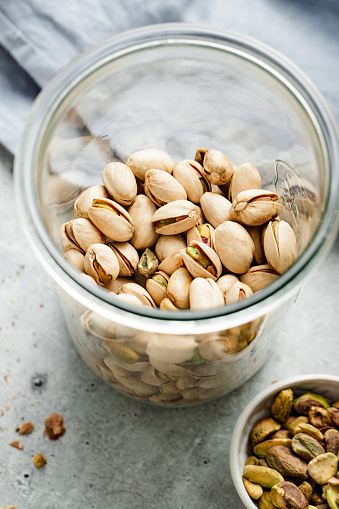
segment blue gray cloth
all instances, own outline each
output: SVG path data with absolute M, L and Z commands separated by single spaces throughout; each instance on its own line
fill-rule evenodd
M 0 0 L 0 142 L 14 153 L 29 109 L 40 88 L 44 86 L 54 74 L 80 52 L 105 38 L 129 29 L 154 23 L 173 22 L 201 23 L 233 30 L 257 38 L 285 54 L 304 70 L 318 86 L 339 118 L 339 0 L 219 0 L 35 0 Z

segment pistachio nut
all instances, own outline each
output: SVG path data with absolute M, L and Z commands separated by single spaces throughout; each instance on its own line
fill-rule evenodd
M 133 395 L 142 396 L 150 396 L 157 393 L 159 390 L 158 386 L 150 385 L 142 381 L 140 377 L 140 373 L 132 373 L 128 376 L 122 377 L 118 375 L 115 375 L 119 382 L 125 387 L 133 392 Z
M 141 302 L 144 306 L 149 307 L 156 307 L 156 306 L 152 298 L 148 292 L 141 286 L 135 283 L 127 283 L 122 286 L 119 290 L 119 294 L 130 294 L 136 296 Z
M 292 483 L 286 481 L 282 481 L 273 486 L 270 493 L 270 497 L 272 502 L 277 508 L 286 509 L 308 509 L 309 505 L 307 500 L 304 495 L 299 488 Z
M 282 424 L 286 422 L 290 415 L 291 411 L 293 407 L 293 400 L 294 402 L 293 392 L 289 387 L 279 392 L 274 401 L 271 407 L 271 411 L 272 415 L 276 420 Z
M 292 438 L 292 436 L 290 432 L 288 430 L 284 429 L 281 429 L 275 432 L 271 435 L 270 434 L 270 438 Z
M 323 502 L 322 496 L 321 495 L 318 489 L 314 489 L 311 497 L 310 502 L 316 506 L 316 507 L 320 506 Z M 314 483 L 313 479 L 312 480 Z M 328 509 L 327 507 L 326 509 Z
M 107 190 L 114 200 L 124 206 L 129 205 L 132 203 L 137 194 L 137 183 L 134 174 L 130 168 L 121 162 L 116 161 L 106 164 L 102 173 L 102 180 Z
M 165 363 L 179 364 L 191 360 L 195 353 L 195 351 L 198 345 L 194 336 L 185 336 L 166 334 L 155 334 L 151 339 L 147 346 L 146 351 L 147 355 L 153 360 Z M 165 369 L 160 369 L 160 371 L 169 374 L 165 367 Z M 158 369 L 152 360 L 151 364 Z M 184 374 L 180 376 L 185 376 Z
M 167 296 L 167 288 L 169 277 L 169 275 L 164 272 L 160 270 L 160 271 L 154 273 L 154 275 L 147 279 L 146 284 L 146 289 L 158 307 L 161 303 Z
M 311 486 L 310 482 L 304 481 L 298 486 L 299 489 L 303 494 L 308 502 L 310 501 L 312 495 L 313 489 L 312 484 Z
M 91 220 L 102 233 L 114 241 L 121 242 L 127 241 L 132 238 L 134 230 L 134 225 L 132 217 L 129 214 L 120 204 L 108 199 L 94 199 L 91 207 L 89 208 L 88 213 Z
M 82 272 L 84 272 L 84 260 L 85 256 L 82 251 L 78 251 L 80 250 L 74 248 L 70 248 L 64 252 L 64 256 L 65 260 L 78 270 Z
M 239 282 L 238 278 L 232 274 L 226 274 L 223 276 L 219 277 L 218 281 L 217 279 L 217 284 L 222 292 L 225 301 L 226 303 L 226 297 L 227 293 L 234 284 Z
M 265 459 L 264 458 L 260 458 L 258 461 L 258 465 L 261 466 L 265 466 L 263 467 L 269 468 L 267 463 Z
M 136 152 L 131 155 L 127 160 L 126 164 L 132 171 L 136 177 L 143 181 L 145 180 L 145 175 L 148 170 L 152 169 L 156 169 L 164 171 L 172 174 L 174 163 L 171 157 L 165 152 L 161 150 L 157 149 L 144 149 Z
M 317 428 L 323 428 L 329 426 L 331 426 L 332 422 L 331 416 L 330 415 L 326 409 L 319 406 L 312 406 L 309 411 L 309 420 L 311 424 Z
M 188 200 L 194 203 L 200 203 L 200 199 L 202 195 L 206 192 L 211 190 L 211 185 L 205 176 L 203 172 L 203 166 L 196 161 L 190 160 L 183 160 L 176 164 L 173 170 L 173 177 L 182 185 L 186 192 Z
M 84 218 L 89 219 L 88 213 L 88 209 L 92 206 L 93 199 L 110 198 L 109 194 L 106 188 L 102 185 L 95 185 L 88 188 L 81 193 L 74 203 L 74 212 L 75 218 L 80 218 L 80 217 Z
M 282 446 L 274 446 L 267 451 L 266 460 L 270 468 L 274 468 L 284 476 L 304 480 L 308 479 L 307 466 L 307 462 L 301 458 L 293 452 L 287 448 Z
M 200 203 L 203 213 L 207 220 L 209 224 L 216 228 L 220 225 L 226 221 L 230 220 L 229 212 L 231 204 L 225 197 L 212 192 L 206 192 L 201 196 Z
M 187 245 L 190 245 L 193 240 L 195 241 L 202 242 L 213 249 L 213 240 L 214 228 L 210 224 L 206 223 L 204 224 L 200 224 L 191 228 L 187 232 Z
M 274 432 L 279 430 L 281 428 L 281 424 L 276 421 L 272 418 L 262 418 L 254 425 L 251 431 L 250 436 L 253 447 L 254 446 L 259 443 L 264 441 L 267 436 Z
M 258 460 L 255 456 L 251 456 L 246 460 L 245 465 L 258 465 Z
M 292 440 L 292 450 L 307 461 L 309 461 L 321 454 L 325 453 L 325 451 L 321 444 L 314 438 L 304 433 L 297 433 Z
M 257 500 L 261 497 L 263 493 L 263 489 L 260 485 L 252 483 L 247 479 L 243 476 L 243 482 L 246 490 L 249 495 L 252 499 Z
M 331 407 L 327 409 L 327 411 L 331 418 L 333 425 L 337 428 L 339 428 L 339 409 L 334 407 Z
M 224 300 L 222 292 L 213 279 L 209 278 L 205 278 L 197 277 L 192 282 L 190 286 L 190 310 L 204 310 L 216 308 L 224 305 Z
M 105 286 L 106 289 L 111 292 L 118 293 L 120 288 L 125 284 L 131 282 L 131 279 L 128 277 L 120 277 L 120 276 L 115 279 L 116 280 L 111 280 L 106 283 Z
M 226 304 L 230 304 L 238 302 L 253 295 L 251 288 L 239 280 L 238 282 L 234 283 L 229 290 L 226 295 Z
M 290 417 L 284 424 L 284 425 L 289 431 L 292 435 L 297 434 L 295 433 L 299 432 L 299 427 L 301 423 L 309 423 L 309 419 L 305 416 L 297 416 L 299 417 L 290 416 Z
M 93 244 L 87 250 L 84 261 L 84 266 L 86 273 L 92 277 L 95 281 L 101 285 L 104 285 L 111 280 L 117 279 L 119 272 L 119 264 L 116 256 L 112 250 L 106 244 Z
M 322 432 L 314 426 L 308 423 L 301 422 L 294 430 L 295 434 L 300 433 L 305 433 L 308 435 L 321 442 L 324 440 L 324 436 Z M 333 452 L 331 451 L 325 451 L 328 452 Z
M 339 451 L 339 431 L 335 429 L 330 429 L 326 431 L 325 431 L 324 435 L 325 445 L 326 452 L 330 452 L 335 455 L 337 456 Z
M 243 476 L 251 482 L 259 485 L 266 488 L 272 488 L 276 484 L 285 480 L 279 472 L 274 469 L 261 466 L 253 465 L 246 465 L 243 470 Z
M 334 454 L 330 453 L 325 453 L 317 456 L 309 462 L 307 469 L 309 474 L 316 483 L 323 485 L 327 483 L 331 477 L 334 477 L 338 469 L 338 458 Z
M 258 456 L 261 458 L 265 458 L 268 450 L 272 447 L 277 446 L 282 446 L 286 447 L 290 449 L 291 447 L 291 442 L 292 442 L 290 438 L 275 438 L 273 439 L 266 440 L 264 441 L 259 443 L 254 447 L 253 452 Z
M 263 231 L 263 243 L 265 255 L 269 264 L 279 273 L 282 274 L 287 271 L 297 258 L 297 241 L 293 230 L 289 224 L 284 221 L 274 220 L 269 222 Z
M 217 185 L 221 185 L 225 184 L 230 181 L 234 171 L 234 166 L 224 154 L 218 150 L 213 149 L 208 151 L 204 156 L 203 163 L 203 170 L 206 177 L 211 183 Z
M 171 254 L 175 252 L 186 248 L 186 243 L 183 237 L 179 235 L 161 235 L 158 240 L 155 246 L 155 253 L 160 262 L 164 260 Z
M 259 172 L 257 168 L 251 163 L 247 162 L 239 166 L 235 169 L 230 183 L 229 192 L 230 197 L 232 202 L 240 192 L 253 189 L 261 189 L 261 177 Z
M 327 502 L 330 508 L 333 509 L 339 509 L 339 485 L 329 484 L 327 486 L 326 496 Z
M 242 274 L 248 271 L 253 259 L 254 245 L 250 236 L 244 227 L 237 223 L 231 221 L 227 221 L 217 227 L 214 233 L 214 243 L 215 249 L 222 263 L 228 270 L 237 274 Z
M 155 231 L 160 234 L 169 235 L 173 235 L 187 231 L 197 223 L 198 214 L 193 203 L 186 200 L 178 200 L 167 204 L 158 209 L 153 215 L 151 220 L 155 225 Z
M 195 161 L 199 163 L 201 165 L 203 165 L 203 161 L 205 156 L 208 151 L 208 149 L 204 148 L 198 148 L 196 151 L 195 157 Z
M 244 274 L 240 275 L 240 282 L 244 283 L 250 287 L 253 293 L 254 293 L 264 288 L 276 280 L 280 275 L 280 274 L 273 269 L 270 265 L 266 264 L 267 265 L 257 265 L 252 267 Z
M 166 297 L 161 300 L 160 305 L 159 304 L 160 309 L 168 311 L 179 311 L 179 310 L 168 297 Z
M 159 262 L 156 256 L 153 251 L 152 251 L 148 248 L 146 248 L 146 249 L 142 255 L 141 255 L 139 264 L 138 265 L 138 270 L 141 274 L 147 278 L 148 278 L 157 270 L 159 263 Z
M 255 226 L 262 225 L 276 217 L 282 212 L 282 206 L 278 196 L 276 193 L 259 189 L 253 189 L 251 190 L 243 191 L 238 194 L 234 200 L 230 209 L 229 214 L 231 220 L 236 221 L 242 224 L 250 226 Z
M 219 258 L 215 251 L 206 244 L 202 242 L 192 241 L 183 254 L 183 261 L 187 269 L 193 277 L 212 278 L 215 282 L 221 274 L 222 270 L 222 266 Z
M 175 271 L 184 266 L 183 258 L 183 254 L 185 250 L 179 250 L 172 253 L 168 256 L 159 264 L 158 269 L 168 274 L 168 275 L 172 275 Z
M 331 406 L 335 408 L 339 408 L 339 401 L 335 401 Z
M 138 253 L 134 247 L 130 243 L 126 242 L 120 243 L 116 242 L 114 243 L 108 243 L 108 246 L 112 249 L 116 256 L 118 260 L 119 264 L 119 276 L 123 276 L 127 277 L 132 276 L 135 272 L 139 261 L 139 257 Z
M 186 309 L 190 307 L 190 286 L 193 279 L 189 271 L 185 268 L 179 268 L 169 278 L 167 290 L 168 296 L 175 306 L 181 309 Z
M 168 173 L 161 170 L 151 169 L 145 173 L 145 179 L 144 192 L 156 206 L 160 207 L 171 202 L 179 200 L 187 200 L 187 195 L 185 189 L 173 176 Z
M 156 242 L 159 236 L 156 233 L 151 219 L 156 210 L 156 208 L 152 201 L 145 195 L 138 195 L 129 209 L 129 213 L 133 220 L 134 224 L 134 231 L 131 243 L 138 250 L 144 250 L 148 247 L 151 248 Z
M 143 305 L 140 299 L 135 296 L 135 295 L 130 294 L 120 293 L 122 294 L 114 295 L 114 298 L 126 303 L 129 304 L 140 307 L 141 306 L 142 307 Z
M 263 265 L 267 263 L 267 262 L 264 251 L 262 241 L 262 233 L 263 227 L 261 226 L 246 226 L 245 228 L 250 235 L 253 241 L 255 247 L 254 252 L 254 258 L 258 265 Z
M 61 233 L 63 241 L 63 246 L 65 250 L 72 248 L 77 249 L 85 253 L 91 244 L 105 243 L 105 238 L 101 231 L 100 231 L 94 226 L 90 220 L 83 218 L 76 218 L 62 225 L 61 229 Z
M 318 202 L 318 198 L 316 189 L 310 182 L 305 179 L 303 179 L 298 176 L 293 176 L 288 182 L 288 188 L 286 193 L 284 194 L 284 198 L 290 206 L 294 206 L 300 214 L 311 215 Z
M 258 505 L 259 509 L 276 509 L 272 502 L 271 501 L 270 496 L 270 492 L 264 490 L 262 495 L 258 501 Z

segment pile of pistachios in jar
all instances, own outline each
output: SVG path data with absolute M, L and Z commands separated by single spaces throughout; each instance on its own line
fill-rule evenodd
M 260 419 L 252 428 L 250 436 L 254 454 L 249 457 L 243 470 L 243 481 L 248 494 L 257 501 L 260 509 L 305 509 L 317 507 L 317 509 L 339 509 L 339 477 L 338 464 L 339 442 L 339 401 L 333 402 L 319 394 L 307 393 L 295 398 L 292 390 L 288 388 L 281 391 L 275 399 L 271 408 L 272 417 Z
M 198 149 L 194 160 L 184 160 L 175 164 L 168 154 L 158 149 L 146 149 L 133 153 L 124 164 L 120 162 L 109 162 L 102 173 L 103 184 L 87 188 L 74 203 L 75 218 L 61 226 L 65 259 L 82 272 L 88 280 L 105 288 L 118 299 L 131 304 L 170 310 L 205 310 L 236 302 L 250 296 L 275 280 L 295 262 L 297 257 L 297 241 L 293 230 L 287 222 L 277 218 L 283 209 L 277 193 L 261 189 L 261 177 L 257 168 L 249 162 L 235 168 L 224 154 L 217 150 Z

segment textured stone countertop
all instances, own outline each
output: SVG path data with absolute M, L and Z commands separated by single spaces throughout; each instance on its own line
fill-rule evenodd
M 338 356 L 339 240 L 323 264 L 306 282 L 271 352 L 268 363 L 243 386 L 226 397 L 197 407 L 178 409 L 164 409 L 137 402 L 118 394 L 93 374 L 76 353 L 67 332 L 52 280 L 46 274 L 36 259 L 23 234 L 15 204 L 12 177 L 12 158 L 4 149 L 0 149 L 0 214 L 1 220 L 0 259 L 0 507 L 13 505 L 17 509 L 108 509 L 149 509 L 241 509 L 242 505 L 233 486 L 228 465 L 228 453 L 233 425 L 244 405 L 259 391 L 276 380 L 302 373 L 339 374 Z M 286 16 L 296 16 L 293 29 L 298 30 L 298 22 L 308 36 L 300 47 L 290 48 L 290 58 L 295 53 L 297 62 L 316 82 L 339 118 L 338 61 L 332 48 L 338 48 L 339 31 L 327 33 L 320 16 L 318 29 L 321 33 L 322 49 L 317 47 L 318 54 L 323 56 L 320 77 L 319 60 L 312 62 L 312 30 L 316 25 L 309 13 L 292 6 L 292 1 L 283 1 Z M 51 442 L 43 434 L 44 418 L 52 412 L 59 412 L 64 418 L 67 432 L 58 442 Z M 31 435 L 19 437 L 15 429 L 25 421 L 33 421 L 36 429 Z M 46 455 L 48 463 L 43 469 L 35 469 L 32 458 L 38 451 Z M 19 438 L 24 447 L 22 451 L 10 447 L 9 443 Z M 339 11 L 333 11 L 337 22 L 339 27 Z M 304 27 L 309 23 L 309 33 Z M 328 2 L 320 2 L 325 8 Z M 304 6 L 308 2 L 296 2 Z

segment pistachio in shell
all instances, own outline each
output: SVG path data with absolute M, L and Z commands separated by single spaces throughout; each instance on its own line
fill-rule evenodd
M 170 255 L 175 252 L 179 250 L 185 249 L 187 244 L 182 236 L 180 234 L 176 235 L 161 235 L 155 245 L 155 253 L 160 262 L 164 260 Z
M 236 221 L 244 225 L 253 226 L 258 226 L 262 225 L 276 217 L 281 213 L 282 207 L 278 195 L 274 192 L 258 189 L 253 189 L 251 190 L 246 190 L 239 193 L 234 200 L 229 212 L 231 220 Z
M 140 299 L 134 295 L 122 293 L 117 295 L 115 293 L 114 298 L 117 299 L 119 301 L 136 306 L 140 307 L 144 306 L 143 305 Z
M 152 298 L 148 292 L 141 286 L 135 283 L 127 283 L 122 286 L 119 290 L 119 294 L 130 294 L 136 296 L 141 302 L 144 306 L 151 307 L 156 307 L 154 302 Z
M 170 277 L 168 283 L 167 290 L 168 296 L 175 306 L 181 309 L 186 309 L 190 307 L 190 286 L 192 282 L 193 278 L 189 272 L 186 268 L 178 268 Z
M 149 293 L 157 305 L 160 306 L 161 302 L 168 296 L 167 289 L 169 277 L 167 274 L 162 271 L 156 271 L 146 282 L 146 289 Z
M 296 261 L 298 252 L 295 234 L 290 225 L 286 222 L 275 219 L 269 222 L 265 227 L 263 231 L 263 244 L 265 255 L 269 264 L 280 274 L 282 274 L 288 270 Z
M 190 310 L 205 310 L 223 306 L 224 302 L 223 294 L 213 279 L 209 278 L 204 278 L 198 277 L 192 280 L 190 287 Z
M 114 241 L 121 242 L 127 241 L 132 238 L 134 230 L 134 223 L 132 218 L 126 210 L 118 203 L 108 199 L 94 199 L 91 206 L 88 211 L 89 217 L 96 227 L 105 235 Z
M 157 149 L 145 149 L 135 152 L 129 156 L 125 164 L 131 169 L 135 176 L 142 181 L 144 181 L 146 172 L 151 169 L 156 169 L 164 171 L 172 174 L 174 163 L 171 157 L 165 152 L 161 150 Z
M 195 351 L 198 345 L 194 336 L 185 336 L 166 334 L 154 334 L 148 344 L 146 350 L 147 355 L 152 359 L 151 365 L 157 366 L 153 361 L 163 362 L 169 364 L 179 364 L 191 360 L 195 353 Z
M 304 433 L 297 433 L 293 438 L 291 443 L 293 451 L 307 461 L 310 461 L 317 456 L 321 454 L 325 453 L 325 451 L 321 444 L 314 438 Z
M 134 230 L 131 242 L 135 249 L 143 251 L 147 248 L 153 247 L 159 237 L 156 233 L 151 219 L 156 210 L 154 203 L 146 196 L 142 194 L 136 196 L 135 200 L 129 209 L 129 213 L 134 222 Z
M 331 477 L 334 477 L 338 469 L 338 458 L 334 454 L 330 453 L 325 453 L 317 456 L 309 462 L 307 469 L 309 474 L 316 483 L 323 485 L 327 483 Z
M 325 446 L 326 452 L 330 452 L 335 455 L 337 456 L 339 451 L 339 431 L 333 428 L 328 430 L 324 433 Z
M 81 193 L 74 203 L 74 212 L 75 218 L 83 217 L 84 218 L 89 219 L 88 213 L 88 209 L 92 206 L 93 199 L 98 198 L 110 198 L 109 194 L 105 186 L 101 185 L 95 185 L 88 188 Z
M 237 274 L 243 274 L 248 271 L 253 260 L 254 246 L 252 239 L 243 226 L 231 221 L 225 221 L 224 223 L 217 227 L 214 233 L 214 243 L 215 249 L 222 263 L 228 270 Z
M 125 284 L 130 283 L 131 281 L 130 277 L 124 277 L 118 276 L 115 280 L 111 280 L 106 283 L 105 284 L 105 288 L 110 292 L 118 293 L 120 288 Z
M 200 204 L 204 215 L 209 224 L 216 228 L 220 225 L 226 221 L 230 220 L 229 212 L 231 204 L 225 197 L 212 192 L 206 192 L 201 196 L 200 200 Z
M 175 311 L 179 311 L 179 310 L 168 297 L 167 297 L 163 299 L 160 304 L 160 309 L 163 310 Z
M 251 288 L 247 285 L 240 281 L 234 283 L 226 294 L 226 298 L 225 300 L 226 304 L 230 304 L 238 302 L 253 295 Z
M 253 446 L 265 440 L 266 437 L 272 433 L 279 430 L 281 428 L 281 424 L 276 421 L 275 419 L 271 418 L 262 418 L 254 425 L 251 431 L 250 436 Z
M 179 250 L 172 253 L 159 264 L 158 269 L 168 274 L 168 275 L 172 275 L 175 271 L 182 267 L 184 267 L 183 256 L 184 250 Z
M 261 290 L 276 280 L 281 275 L 273 269 L 270 265 L 266 264 L 264 265 L 258 265 L 250 267 L 248 271 L 240 276 L 240 281 L 244 283 L 249 286 L 254 293 Z
M 104 168 L 102 175 L 102 179 L 106 189 L 115 201 L 124 206 L 129 206 L 135 198 L 137 194 L 137 185 L 135 176 L 128 166 L 120 162 L 117 161 L 108 163 Z
M 243 479 L 244 486 L 247 492 L 252 499 L 257 500 L 261 497 L 263 493 L 263 489 L 260 485 L 252 483 L 247 479 L 244 476 Z
M 197 223 L 198 215 L 194 204 L 186 200 L 177 200 L 160 207 L 153 215 L 151 220 L 154 224 L 156 233 L 167 235 L 175 235 L 187 231 Z
M 119 264 L 116 256 L 112 249 L 104 244 L 93 244 L 87 250 L 84 261 L 84 266 L 86 273 L 102 286 L 108 283 L 108 282 L 117 278 L 119 273 Z
M 247 162 L 239 166 L 235 169 L 231 179 L 229 192 L 232 202 L 240 192 L 252 189 L 261 189 L 261 177 L 259 172 L 257 168 L 251 163 Z
M 84 272 L 84 260 L 85 256 L 82 251 L 78 251 L 80 250 L 74 248 L 70 248 L 64 252 L 64 256 L 65 260 L 69 263 L 75 268 L 82 272 Z
M 84 253 L 86 252 L 90 245 L 100 243 L 105 243 L 105 238 L 101 231 L 89 220 L 84 218 L 76 218 L 62 225 L 61 232 L 63 242 L 63 246 L 65 250 L 72 248 L 77 249 Z
M 119 264 L 119 276 L 126 277 L 132 276 L 135 272 L 139 261 L 139 255 L 135 249 L 130 243 L 126 242 L 121 243 L 116 242 L 106 244 L 112 249 L 116 256 L 118 260 Z
M 272 488 L 276 484 L 284 480 L 282 476 L 279 472 L 274 469 L 256 465 L 246 465 L 243 470 L 243 476 L 251 482 L 255 484 L 259 484 L 261 486 L 265 488 Z
M 234 166 L 230 161 L 223 153 L 218 150 L 212 149 L 207 152 L 204 156 L 203 163 L 203 170 L 206 177 L 211 183 L 217 185 L 221 185 L 225 184 L 231 180 L 234 170 Z
M 211 184 L 205 176 L 203 172 L 203 167 L 197 161 L 187 160 L 189 159 L 178 162 L 173 169 L 173 177 L 182 185 L 186 192 L 188 200 L 194 203 L 200 203 L 201 196 L 206 192 L 211 190 Z
M 151 169 L 145 173 L 145 179 L 144 192 L 156 206 L 160 207 L 171 202 L 178 200 L 187 200 L 187 195 L 185 190 L 178 180 L 168 173 L 161 170 Z
M 305 480 L 308 478 L 307 467 L 307 462 L 286 447 L 278 446 L 274 446 L 267 451 L 266 460 L 270 468 L 276 469 L 279 472 L 285 477 L 290 477 L 298 479 Z
M 287 481 L 283 481 L 273 486 L 271 490 L 270 495 L 271 500 L 276 507 L 282 509 L 308 509 L 309 505 L 307 500 L 304 495 L 299 488 L 292 483 Z
M 286 422 L 290 415 L 291 411 L 293 407 L 293 403 L 294 399 L 293 392 L 289 387 L 279 392 L 274 401 L 271 407 L 271 412 L 273 416 L 276 420 L 282 424 Z
M 219 258 L 215 251 L 206 244 L 202 242 L 192 241 L 183 254 L 183 261 L 187 269 L 193 277 L 213 278 L 213 280 L 217 280 L 222 271 L 222 266 Z
M 208 151 L 208 149 L 206 148 L 198 148 L 196 151 L 195 157 L 195 161 L 199 163 L 201 165 L 203 165 L 203 161 L 205 156 Z
M 230 274 L 225 275 L 218 278 L 217 283 L 218 286 L 221 290 L 223 294 L 224 298 L 225 302 L 227 293 L 234 284 L 240 280 L 234 275 Z
M 291 449 L 291 442 L 292 442 L 290 438 L 276 438 L 267 440 L 264 441 L 259 443 L 254 447 L 253 452 L 260 458 L 265 458 L 268 450 L 272 447 L 277 446 L 282 446 Z

